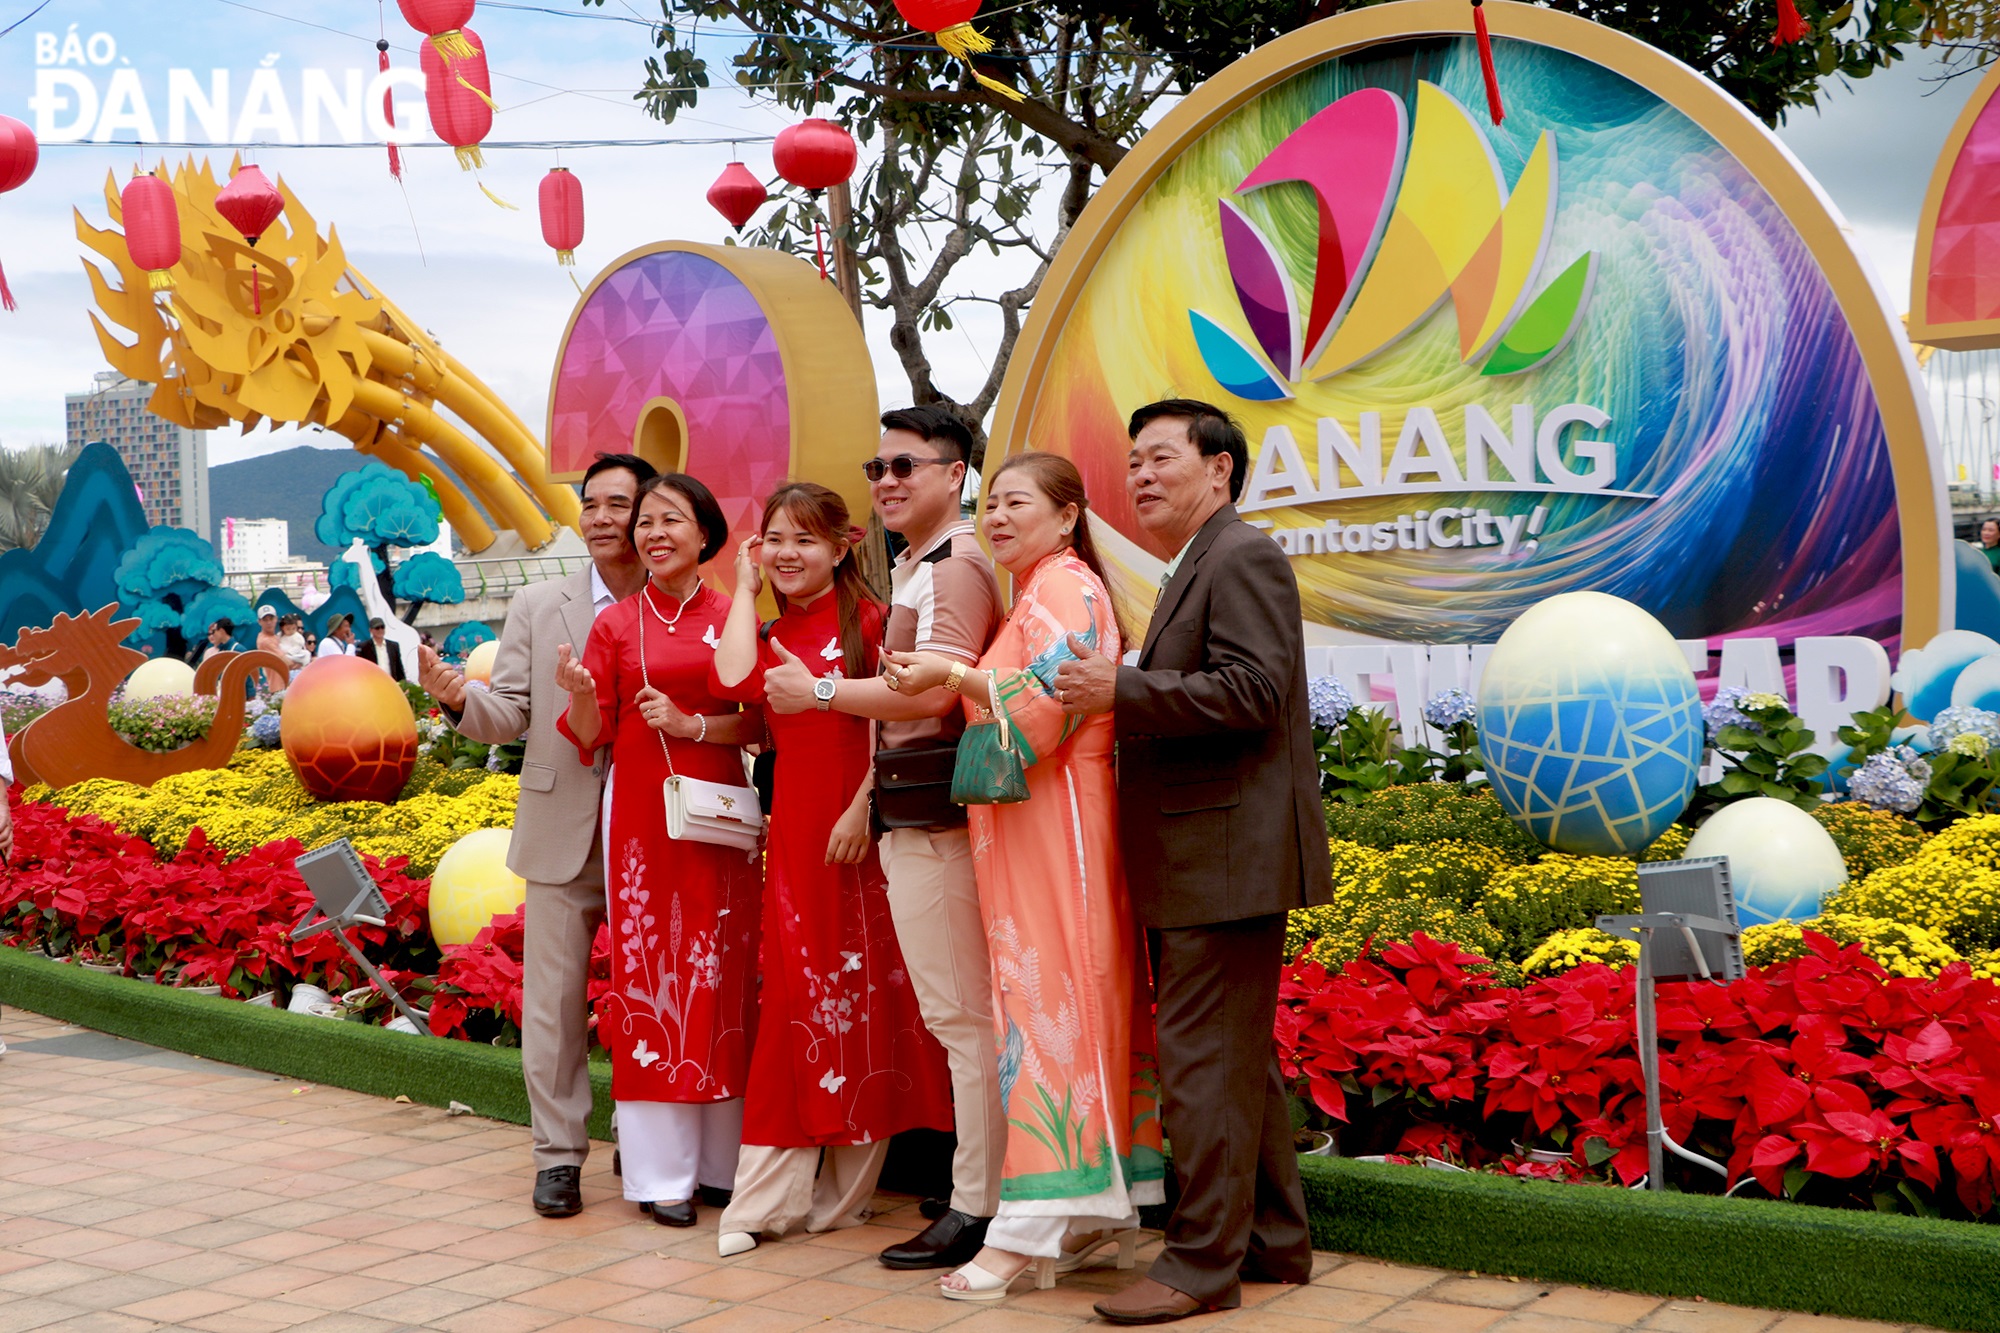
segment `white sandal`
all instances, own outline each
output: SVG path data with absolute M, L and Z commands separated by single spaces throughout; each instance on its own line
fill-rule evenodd
M 1129 1270 L 1135 1266 L 1137 1249 L 1142 1233 L 1134 1227 L 1129 1229 L 1100 1232 L 1075 1252 L 1065 1251 L 1061 1257 L 1053 1261 L 1055 1275 L 1067 1275 L 1084 1267 L 1104 1246 L 1116 1243 L 1117 1248 L 1116 1267 L 1121 1270 Z
M 1037 1289 L 1050 1289 L 1055 1285 L 1057 1260 L 1049 1258 L 1030 1258 L 1025 1266 L 1011 1277 L 1003 1277 L 979 1266 L 976 1261 L 970 1261 L 953 1272 L 968 1284 L 962 1289 L 944 1286 L 941 1281 L 937 1291 L 948 1300 L 991 1302 L 1004 1299 L 1014 1281 L 1032 1271 Z

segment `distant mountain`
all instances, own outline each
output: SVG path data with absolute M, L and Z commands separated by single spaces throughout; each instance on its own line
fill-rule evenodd
M 317 540 L 312 529 L 320 514 L 323 497 L 341 474 L 361 468 L 368 460 L 353 449 L 325 449 L 302 446 L 252 459 L 210 468 L 210 502 L 216 530 L 205 535 L 220 548 L 222 519 L 278 518 L 288 521 L 291 553 L 327 563 L 340 553 Z

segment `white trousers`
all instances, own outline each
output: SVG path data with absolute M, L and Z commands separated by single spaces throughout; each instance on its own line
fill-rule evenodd
M 1016 1254 L 1034 1257 L 1061 1258 L 1063 1238 L 1069 1233 L 1084 1234 L 1107 1230 L 1126 1230 L 1139 1226 L 1139 1215 L 1135 1209 L 1122 1218 L 1084 1215 L 1025 1215 L 1009 1212 L 1007 1203 L 1003 1202 L 998 1213 L 989 1225 L 985 1241 L 988 1247 Z
M 616 1110 L 624 1198 L 634 1202 L 672 1203 L 691 1199 L 698 1185 L 728 1190 L 734 1185 L 742 1128 L 743 1102 L 740 1098 L 718 1103 L 695 1104 L 642 1101 L 617 1101 Z

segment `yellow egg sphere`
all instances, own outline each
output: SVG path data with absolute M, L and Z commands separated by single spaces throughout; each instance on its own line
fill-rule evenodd
M 492 673 L 499 646 L 497 640 L 490 640 L 476 646 L 466 657 L 464 671 L 467 681 L 476 682 L 490 686 Z
M 143 663 L 127 678 L 125 689 L 126 698 L 133 701 L 143 701 L 168 696 L 193 694 L 196 674 L 194 668 L 176 658 L 157 658 Z
M 506 829 L 485 829 L 466 834 L 445 853 L 432 876 L 429 904 L 431 931 L 439 946 L 469 943 L 494 917 L 516 911 L 525 903 L 526 883 L 505 864 L 513 831 Z

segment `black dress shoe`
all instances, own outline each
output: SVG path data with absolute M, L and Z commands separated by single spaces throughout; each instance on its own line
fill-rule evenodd
M 909 1241 L 880 1252 L 879 1259 L 884 1266 L 903 1270 L 956 1268 L 970 1261 L 983 1246 L 990 1219 L 974 1217 L 955 1210 L 948 1210 L 920 1234 Z
M 697 1222 L 696 1210 L 693 1201 L 681 1201 L 672 1203 L 655 1202 L 650 1205 L 650 1211 L 654 1220 L 661 1225 L 681 1228 L 694 1227 Z
M 611 1168 L 613 1176 L 622 1178 L 622 1157 L 621 1150 L 615 1147 L 613 1155 Z
M 583 1209 L 580 1185 L 580 1168 L 575 1166 L 560 1166 L 543 1170 L 537 1173 L 532 1201 L 535 1211 L 542 1216 L 561 1217 L 576 1215 Z
M 942 1198 L 926 1198 L 919 1203 L 919 1213 L 927 1221 L 936 1221 L 950 1211 L 950 1204 L 948 1199 Z
M 726 1209 L 732 1201 L 734 1190 L 703 1185 L 697 1187 L 695 1199 L 700 1205 L 716 1209 Z

